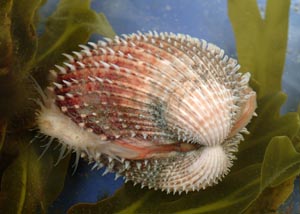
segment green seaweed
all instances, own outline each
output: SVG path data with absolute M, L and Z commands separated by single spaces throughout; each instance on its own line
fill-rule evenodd
M 294 178 L 289 179 L 283 182 L 279 185 L 273 188 L 271 187 L 266 188 L 259 196 L 254 203 L 252 203 L 250 207 L 243 213 L 247 214 L 249 214 L 256 213 L 254 214 L 261 213 L 277 213 L 277 211 L 281 204 L 286 201 L 286 200 L 293 191 L 294 187 Z
M 33 77 L 38 81 L 42 88 L 47 84 L 48 71 L 56 64 L 62 61 L 62 53 L 78 49 L 78 45 L 86 43 L 90 36 L 95 33 L 108 37 L 112 37 L 114 32 L 103 14 L 90 10 L 90 0 L 61 0 L 53 14 L 46 21 L 46 27 L 42 35 L 37 34 L 37 28 L 39 21 L 39 9 L 46 2 L 42 0 L 7 0 L 0 2 L 0 16 L 1 20 L 0 27 L 0 46 L 1 50 L 0 57 L 0 172 L 1 179 L 0 200 L 0 213 L 46 213 L 49 206 L 58 196 L 62 190 L 69 162 L 69 156 L 63 160 L 56 166 L 54 165 L 59 155 L 59 150 L 53 150 L 53 144 L 40 159 L 41 151 L 40 147 L 48 142 L 37 138 L 33 144 L 28 144 L 37 133 L 28 129 L 34 128 L 34 113 L 36 106 L 32 100 L 39 96 L 31 79 Z
M 241 1 L 239 0 L 228 0 L 228 14 L 231 21 L 235 36 L 238 59 L 241 66 L 241 71 L 250 71 L 252 76 L 259 84 L 258 97 L 260 98 L 268 94 L 274 93 L 281 90 L 281 79 L 284 66 L 287 43 L 288 22 L 289 14 L 290 0 L 267 0 L 264 20 L 261 16 L 256 0 Z
M 1 184 L 1 192 L 5 197 L 2 199 L 0 209 L 1 213 L 45 213 L 49 205 L 55 200 L 62 189 L 64 184 L 64 179 L 68 168 L 69 158 L 67 158 L 62 161 L 54 168 L 55 159 L 51 153 L 47 153 L 41 158 L 39 158 L 39 154 L 36 150 L 33 145 L 28 145 L 28 141 L 22 142 L 17 140 L 16 144 L 18 147 L 18 157 L 13 162 L 5 171 L 3 174 Z
M 86 43 L 91 34 L 99 34 L 108 37 L 113 37 L 115 34 L 103 13 L 97 13 L 89 8 L 90 1 L 74 0 L 73 1 L 67 0 L 61 0 L 56 10 L 48 19 L 46 23 L 46 31 L 39 39 L 39 43 L 37 51 L 37 56 L 35 60 L 36 64 L 36 68 L 44 77 L 44 70 L 65 59 L 62 53 L 71 53 L 71 52 L 79 49 L 78 45 Z M 43 85 L 45 82 L 41 83 L 42 79 L 38 82 Z
M 297 176 L 300 172 L 300 153 L 296 151 L 292 143 L 288 137 L 284 136 L 273 137 L 266 150 L 262 167 L 262 171 L 261 188 L 263 189 L 269 186 L 273 187 L 278 185 L 289 178 Z
M 37 16 L 37 12 L 44 2 L 40 0 L 34 1 L 29 1 L 21 0 L 19 1 L 8 0 L 0 2 L 0 18 L 4 20 L 0 25 L 1 34 L 0 39 L 0 45 L 1 49 L 6 51 L 1 51 L 0 58 L 0 118 L 8 118 L 17 112 L 19 113 L 24 111 L 23 105 L 28 105 L 27 97 L 30 97 L 30 90 L 28 89 L 26 79 L 28 76 L 29 69 L 33 62 L 37 45 L 36 24 Z

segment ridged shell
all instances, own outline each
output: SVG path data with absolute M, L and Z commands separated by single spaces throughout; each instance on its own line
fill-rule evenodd
M 65 54 L 68 59 L 64 64 L 51 71 L 53 82 L 48 91 L 37 120 L 41 132 L 58 139 L 64 146 L 77 152 L 90 161 L 96 162 L 94 167 L 106 166 L 106 172 L 113 171 L 143 186 L 174 192 L 191 191 L 203 189 L 216 183 L 229 172 L 238 144 L 242 138 L 240 131 L 248 132 L 244 127 L 248 123 L 256 108 L 255 93 L 248 86 L 250 73 L 242 74 L 238 72 L 239 66 L 235 60 L 224 55 L 224 51 L 216 46 L 186 35 L 167 33 L 151 33 L 126 35 L 82 46 L 82 50 L 71 55 Z

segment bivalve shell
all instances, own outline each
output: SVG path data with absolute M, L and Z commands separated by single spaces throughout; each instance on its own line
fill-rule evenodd
M 71 55 L 65 54 L 68 60 L 51 71 L 51 83 L 43 99 L 43 105 L 38 113 L 37 123 L 41 133 L 58 139 L 63 146 L 63 153 L 67 150 L 73 150 L 91 162 L 95 162 L 94 168 L 106 167 L 105 173 L 114 172 L 145 187 L 164 190 L 168 192 L 184 192 L 199 190 L 218 183 L 229 171 L 235 156 L 239 142 L 243 139 L 241 132 L 247 132 L 245 127 L 253 115 L 256 107 L 256 94 L 248 85 L 250 74 L 238 72 L 239 68 L 237 61 L 225 55 L 223 50 L 212 44 L 181 34 L 149 32 L 127 35 L 81 46 L 82 50 Z

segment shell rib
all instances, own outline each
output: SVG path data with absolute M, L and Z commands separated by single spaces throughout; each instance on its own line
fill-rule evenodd
M 224 51 L 216 46 L 186 35 L 150 32 L 127 35 L 82 46 L 82 50 L 71 55 L 65 54 L 68 60 L 56 69 L 51 71 L 52 84 L 48 89 L 44 104 L 38 114 L 37 122 L 41 132 L 56 138 L 70 150 L 74 150 L 90 161 L 95 163 L 94 168 L 106 167 L 105 173 L 112 172 L 125 176 L 126 179 L 150 188 L 159 189 L 169 192 L 185 192 L 203 189 L 217 183 L 229 172 L 238 144 L 243 138 L 240 132 L 247 132 L 245 127 L 250 120 L 256 107 L 256 94 L 248 85 L 250 73 L 242 74 L 238 72 L 239 66 L 235 60 L 224 55 Z

